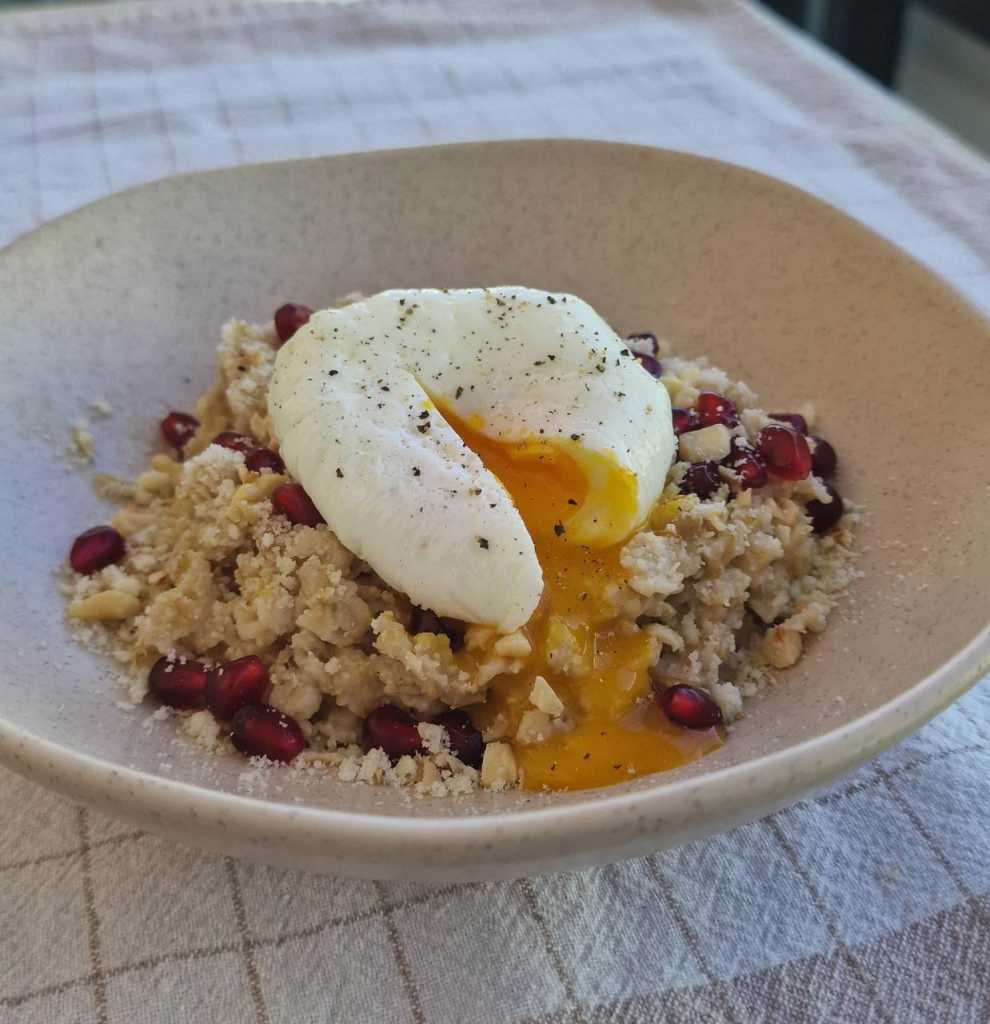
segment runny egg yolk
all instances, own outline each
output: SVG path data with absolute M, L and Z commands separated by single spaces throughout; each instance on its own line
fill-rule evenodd
M 648 673 L 655 641 L 627 621 L 620 620 L 611 597 L 625 578 L 619 555 L 624 542 L 607 523 L 620 521 L 635 504 L 635 479 L 610 470 L 606 457 L 583 451 L 576 459 L 565 447 L 543 442 L 503 442 L 485 436 L 478 428 L 444 409 L 444 418 L 508 490 L 533 540 L 545 580 L 542 601 L 522 630 L 533 647 L 521 673 L 496 676 L 485 703 L 468 710 L 479 728 L 496 726 L 511 742 L 525 711 L 533 709 L 529 699 L 536 676 L 544 676 L 564 704 L 572 729 L 553 729 L 538 743 L 513 743 L 524 789 L 580 789 L 612 784 L 691 762 L 722 745 L 717 729 L 691 733 L 671 724 L 655 705 Z M 456 656 L 462 668 L 472 672 L 493 656 L 489 645 L 482 650 L 463 650 Z M 595 547 L 579 542 L 598 519 L 606 520 L 605 546 Z M 596 472 L 591 462 L 597 458 L 603 464 Z

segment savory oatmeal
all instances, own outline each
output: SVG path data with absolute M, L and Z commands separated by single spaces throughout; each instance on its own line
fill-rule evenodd
M 749 698 L 800 659 L 852 578 L 852 533 L 856 517 L 835 490 L 836 452 L 816 431 L 814 409 L 766 414 L 752 391 L 703 359 L 679 358 L 651 333 L 620 339 L 578 298 L 521 289 L 389 292 L 313 314 L 303 306 L 283 306 L 270 324 L 227 323 L 222 330 L 216 379 L 190 413 L 172 412 L 160 424 L 167 446 L 133 482 L 99 475 L 96 487 L 120 506 L 111 521 L 76 538 L 64 584 L 70 621 L 84 642 L 105 648 L 124 670 L 130 703 L 150 699 L 173 709 L 182 732 L 206 749 L 310 766 L 341 780 L 388 784 L 438 796 L 488 788 L 564 789 L 605 785 L 684 764 L 722 745 Z

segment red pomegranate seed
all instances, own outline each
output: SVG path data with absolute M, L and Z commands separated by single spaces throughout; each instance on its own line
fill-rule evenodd
M 661 378 L 663 374 L 663 367 L 659 360 L 650 355 L 633 352 L 635 358 L 650 375 L 657 379 Z
M 293 524 L 314 527 L 325 522 L 325 520 L 301 485 L 294 483 L 288 483 L 280 485 L 273 491 L 271 498 L 274 509 L 286 516 Z
M 191 415 L 183 412 L 172 411 L 163 418 L 160 424 L 160 430 L 167 443 L 179 452 L 194 434 L 199 425 L 199 421 Z
M 771 419 L 789 424 L 801 433 L 806 435 L 808 431 L 807 421 L 803 415 L 795 413 L 769 413 Z
M 484 742 L 481 734 L 475 727 L 467 714 L 461 710 L 451 710 L 443 713 L 434 719 L 434 723 L 441 726 L 446 730 L 452 750 L 463 763 L 472 767 L 480 768 L 484 751 Z
M 809 475 L 812 465 L 811 453 L 806 438 L 792 427 L 781 424 L 772 424 L 763 428 L 757 438 L 757 451 L 768 469 L 778 477 L 788 480 L 802 480 Z
M 707 729 L 721 724 L 723 720 L 721 710 L 711 697 L 699 689 L 683 684 L 678 684 L 660 691 L 657 696 L 658 704 L 672 722 L 685 728 L 701 730 Z
M 686 494 L 694 494 L 703 500 L 709 498 L 724 482 L 718 470 L 718 464 L 714 462 L 703 462 L 693 464 L 689 467 L 679 486 L 681 493 Z
M 830 479 L 837 472 L 837 454 L 834 448 L 829 442 L 818 436 L 810 436 L 809 440 L 812 453 L 812 472 L 817 476 L 823 479 Z
M 431 610 L 413 606 L 410 627 L 410 633 L 415 634 L 425 632 L 448 636 L 451 650 L 456 652 L 463 646 L 466 629 L 466 623 L 455 618 L 438 616 Z
M 246 468 L 257 473 L 267 469 L 277 474 L 283 473 L 285 469 L 284 463 L 280 456 L 269 448 L 259 447 L 249 451 L 245 458 Z
M 747 446 L 734 446 L 733 452 L 723 460 L 723 464 L 732 469 L 739 478 L 739 486 L 742 490 L 758 488 L 766 485 L 768 479 L 766 469 L 756 452 Z
M 305 737 L 297 720 L 267 704 L 244 706 L 234 714 L 231 724 L 231 738 L 236 748 L 247 756 L 262 756 L 274 761 L 289 763 L 303 750 L 306 744 Z
M 365 721 L 361 745 L 366 752 L 379 747 L 393 760 L 402 756 L 414 754 L 421 749 L 421 740 L 416 721 L 409 713 L 393 705 L 384 705 L 372 712 Z
M 630 348 L 635 355 L 648 355 L 655 359 L 658 355 L 659 347 L 656 336 L 651 332 L 639 332 L 628 335 L 626 340 L 630 343 Z
M 215 436 L 210 444 L 218 445 L 225 448 L 246 454 L 257 447 L 256 443 L 253 438 L 247 435 L 231 431 L 224 431 Z
M 123 536 L 116 530 L 108 526 L 98 526 L 87 530 L 75 538 L 70 550 L 69 561 L 74 571 L 85 575 L 89 575 L 109 565 L 117 562 L 123 557 L 125 550 L 125 542 Z
M 231 719 L 242 706 L 263 704 L 267 698 L 271 687 L 270 677 L 264 664 L 258 656 L 250 655 L 224 664 L 209 672 L 205 695 L 206 706 L 217 718 L 225 721 Z
M 732 427 L 738 424 L 738 415 L 732 402 L 720 394 L 709 391 L 702 391 L 699 395 L 695 406 L 701 425 L 706 426 L 721 424 Z
M 812 525 L 813 531 L 818 534 L 825 533 L 838 522 L 844 511 L 844 502 L 835 488 L 826 482 L 825 487 L 832 500 L 828 503 L 813 499 L 806 504 L 806 511 Z
M 175 708 L 186 709 L 202 708 L 205 703 L 208 671 L 204 664 L 198 661 L 171 660 L 167 657 L 162 657 L 153 666 L 149 674 L 149 690 L 161 703 Z
M 698 415 L 694 410 L 690 410 L 674 407 L 671 411 L 674 432 L 676 436 L 699 429 L 701 425 Z
M 307 323 L 312 315 L 313 310 L 304 305 L 289 303 L 280 307 L 274 314 L 274 322 L 277 336 L 282 344 L 291 339 L 298 329 Z

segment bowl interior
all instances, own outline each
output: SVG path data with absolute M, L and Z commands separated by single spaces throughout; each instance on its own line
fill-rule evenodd
M 990 470 L 990 421 L 979 415 L 990 392 L 990 330 L 934 277 L 864 229 L 799 191 L 732 166 L 663 151 L 590 143 L 540 142 L 488 144 L 358 155 L 236 169 L 177 178 L 113 197 L 47 226 L 0 254 L 0 431 L 5 440 L 6 485 L 0 493 L 0 624 L 0 715 L 11 725 L 66 748 L 153 775 L 294 805 L 430 817 L 540 806 L 546 798 L 515 794 L 458 801 L 409 800 L 397 792 L 336 784 L 245 778 L 243 761 L 208 759 L 144 711 L 126 713 L 114 707 L 113 666 L 70 641 L 53 573 L 77 531 L 108 517 L 85 472 L 67 468 L 64 452 L 70 424 L 97 398 L 112 404 L 112 419 L 94 422 L 98 470 L 129 474 L 143 466 L 165 410 L 189 407 L 209 381 L 220 324 L 229 316 L 263 320 L 284 300 L 320 305 L 352 290 L 517 283 L 574 292 L 591 302 L 620 332 L 654 329 L 686 355 L 704 354 L 755 388 L 772 408 L 812 401 L 841 459 L 840 488 L 867 511 L 860 531 L 862 577 L 806 658 L 739 723 L 723 750 L 690 768 L 608 790 L 554 797 L 558 804 L 608 801 L 621 789 L 653 789 L 786 749 L 876 711 L 955 655 L 986 627 L 990 540 L 985 511 Z

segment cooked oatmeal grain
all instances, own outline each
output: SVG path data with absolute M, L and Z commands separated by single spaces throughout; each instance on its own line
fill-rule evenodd
M 520 773 L 511 741 L 529 745 L 574 725 L 548 680 L 538 676 L 513 736 L 503 715 L 486 720 L 481 771 L 460 762 L 443 727 L 420 723 L 421 749 L 392 760 L 380 749 L 362 750 L 363 717 L 386 702 L 426 717 L 482 701 L 493 680 L 520 672 L 533 648 L 523 631 L 498 638 L 488 627 L 468 626 L 459 656 L 445 632 L 410 632 L 414 613 L 407 598 L 385 585 L 368 566 L 343 547 L 327 526 L 294 525 L 272 509 L 271 494 L 288 476 L 246 468 L 244 453 L 209 443 L 222 430 L 245 434 L 276 451 L 265 399 L 277 349 L 274 328 L 232 321 L 223 327 L 216 380 L 195 406 L 199 428 L 185 447 L 183 461 L 158 453 L 133 483 L 99 475 L 94 482 L 101 495 L 122 504 L 111 523 L 127 540 L 124 560 L 88 576 L 65 575 L 69 618 L 83 642 L 101 646 L 129 672 L 128 697 L 136 703 L 146 695 L 148 668 L 163 655 L 185 654 L 213 664 L 251 654 L 261 657 L 271 676 L 270 704 L 299 721 L 309 745 L 292 771 L 322 772 L 338 780 L 403 787 L 418 795 L 444 796 L 517 785 Z M 817 477 L 745 491 L 729 469 L 722 469 L 722 485 L 707 500 L 678 491 L 688 463 L 676 462 L 651 520 L 624 545 L 620 560 L 627 580 L 607 595 L 622 630 L 650 637 L 651 677 L 660 686 L 684 682 L 708 692 L 729 724 L 742 713 L 743 701 L 801 658 L 853 577 L 852 532 L 858 514 L 850 507 L 831 533 L 815 535 L 803 507 L 810 499 L 829 500 Z M 741 423 L 731 428 L 720 424 L 683 436 L 680 452 L 696 459 L 723 459 L 733 442 L 751 442 L 769 421 L 750 390 L 704 360 L 681 360 L 662 351 L 663 382 L 675 407 L 691 409 L 701 391 L 717 391 L 735 403 Z M 566 621 L 557 618 L 547 626 L 548 662 L 562 676 L 578 679 L 589 670 L 588 654 Z M 207 751 L 230 751 L 230 738 L 208 710 L 178 713 L 183 733 Z M 801 413 L 813 424 L 814 409 L 803 405 Z

